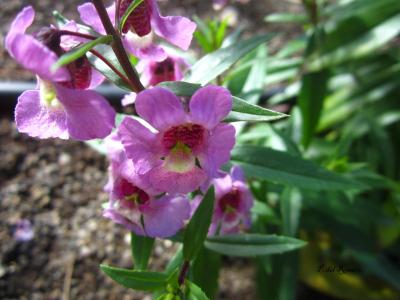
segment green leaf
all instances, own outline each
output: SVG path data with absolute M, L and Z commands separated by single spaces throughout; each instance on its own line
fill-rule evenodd
M 215 236 L 207 238 L 205 245 L 207 248 L 221 254 L 232 256 L 250 257 L 275 254 L 279 254 L 298 249 L 305 246 L 306 242 L 294 238 L 282 236 L 272 235 L 250 234 L 231 234 L 233 235 Z
M 233 96 L 233 105 L 232 110 L 229 114 L 224 121 L 228 122 L 243 121 L 264 121 L 264 122 L 277 120 L 283 118 L 288 117 L 288 115 L 278 112 L 267 109 L 250 103 L 238 97 Z
M 304 75 L 302 79 L 302 84 L 299 96 L 299 104 L 302 115 L 302 143 L 306 148 L 310 144 L 319 121 L 325 97 L 327 93 L 327 87 L 329 76 L 329 72 L 326 70 L 321 70 L 321 71 Z
M 52 65 L 51 69 L 53 72 L 60 68 L 61 67 L 66 65 L 78 59 L 83 56 L 91 49 L 100 44 L 106 44 L 110 43 L 113 39 L 111 35 L 105 35 L 107 36 L 102 36 L 92 41 L 83 44 L 76 48 L 74 48 L 70 51 L 64 54 L 58 59 L 56 63 Z
M 214 205 L 214 189 L 212 186 L 205 195 L 186 228 L 184 233 L 183 244 L 183 252 L 185 260 L 191 260 L 195 258 L 200 250 L 203 246 L 204 241 L 206 238 L 211 221 Z
M 289 187 L 286 187 L 282 193 L 280 201 L 281 201 L 280 206 L 282 217 L 282 222 L 283 226 L 282 230 L 282 234 L 289 236 L 296 236 L 299 224 L 301 208 L 301 195 L 297 189 Z
M 187 290 L 186 299 L 189 300 L 209 300 L 209 299 L 203 291 L 202 291 L 200 287 L 189 281 L 186 281 L 186 286 Z
M 185 78 L 184 80 L 192 83 L 197 83 L 204 85 L 210 82 L 229 68 L 243 56 L 260 45 L 270 40 L 275 35 L 271 34 L 257 36 L 237 43 L 228 47 L 222 48 L 201 58 L 196 64 L 191 67 L 190 72 Z
M 101 73 L 109 80 L 115 84 L 119 87 L 127 91 L 131 91 L 131 88 L 110 68 L 100 59 L 89 52 L 87 55 L 89 60 L 93 66 L 95 68 Z M 114 66 L 121 74 L 126 75 L 121 66 L 117 58 L 111 48 L 107 46 L 103 45 L 98 45 L 95 50 L 98 52 Z
M 398 35 L 400 32 L 400 14 L 397 14 L 384 22 L 373 28 L 365 34 L 354 37 L 350 42 L 323 54 L 316 54 L 311 56 L 305 64 L 307 71 L 317 71 L 329 67 L 337 65 L 353 60 L 361 58 L 368 55 L 375 54 L 375 51 L 383 46 Z
M 267 48 L 265 45 L 261 45 L 257 50 L 257 53 L 253 64 L 252 65 L 249 73 L 243 88 L 242 91 L 243 94 L 254 92 L 245 99 L 252 104 L 256 104 L 259 100 L 261 95 L 264 91 L 263 89 L 265 80 L 266 72 L 267 52 Z
M 221 266 L 221 256 L 218 254 L 209 250 L 204 247 L 203 246 L 197 257 L 194 261 L 190 269 L 190 278 L 192 282 L 199 286 L 210 299 L 215 299 L 216 294 L 218 289 L 219 270 Z
M 300 14 L 282 13 L 275 13 L 269 15 L 264 18 L 264 21 L 272 23 L 297 23 L 304 24 L 308 22 L 308 17 L 305 15 Z
M 231 156 L 232 163 L 241 165 L 249 177 L 255 177 L 267 180 L 276 183 L 284 184 L 301 188 L 313 190 L 335 190 L 358 189 L 365 188 L 361 183 L 345 178 L 335 173 L 333 173 L 309 161 L 287 154 L 287 153 L 257 146 L 238 146 L 233 149 Z
M 135 271 L 131 270 L 116 268 L 104 265 L 100 265 L 101 270 L 105 273 L 111 278 L 118 283 L 128 288 L 145 291 L 153 291 L 165 288 L 167 282 L 168 276 L 167 274 L 154 272 Z
M 146 270 L 149 259 L 153 248 L 154 242 L 154 238 L 147 237 L 136 235 L 136 234 L 132 232 L 131 235 L 131 247 L 134 264 L 135 269 L 140 270 Z
M 120 32 L 121 32 L 124 25 L 129 16 L 144 0 L 135 0 L 131 2 L 131 3 L 126 10 L 124 14 L 120 19 L 121 20 L 118 27 Z

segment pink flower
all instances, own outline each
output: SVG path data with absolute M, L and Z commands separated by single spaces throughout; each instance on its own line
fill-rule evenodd
M 218 169 L 230 159 L 230 153 L 235 143 L 235 128 L 230 124 L 221 123 L 224 117 L 228 114 L 232 107 L 232 98 L 230 92 L 224 88 L 215 86 L 208 86 L 198 90 L 192 97 L 188 106 L 189 112 L 185 111 L 184 105 L 177 96 L 165 88 L 157 87 L 143 91 L 137 95 L 135 106 L 138 114 L 156 129 L 151 130 L 131 118 L 125 118 L 118 129 L 118 134 L 126 151 L 127 157 L 133 160 L 140 167 L 138 172 L 142 174 L 148 173 L 150 185 L 163 192 L 176 193 L 187 193 L 195 190 L 209 179 L 216 177 Z
M 148 59 L 143 59 L 138 63 L 137 68 L 138 71 L 141 72 L 141 79 L 142 83 L 146 86 L 154 86 L 162 82 L 169 81 L 180 81 L 183 77 L 183 70 L 189 65 L 181 58 L 170 55 L 168 55 L 167 58 L 161 61 L 156 61 Z
M 80 140 L 86 140 L 96 138 L 102 138 L 108 135 L 114 126 L 115 112 L 105 99 L 93 91 L 85 90 L 88 88 L 92 88 L 100 84 L 103 79 L 101 75 L 93 70 L 85 56 L 70 64 L 52 73 L 51 67 L 66 50 L 61 46 L 68 44 L 68 40 L 62 40 L 57 28 L 47 28 L 42 30 L 34 37 L 25 33 L 28 27 L 32 24 L 34 17 L 34 11 L 32 7 L 26 7 L 21 11 L 13 22 L 10 30 L 6 37 L 5 45 L 11 56 L 24 67 L 38 76 L 38 90 L 30 90 L 25 92 L 19 97 L 15 112 L 15 116 L 18 130 L 31 136 L 42 138 L 58 137 L 64 139 L 72 138 Z
M 164 60 L 167 55 L 163 49 L 153 43 L 153 32 L 158 36 L 166 40 L 172 44 L 184 50 L 189 48 L 196 26 L 197 25 L 185 17 L 177 16 L 169 16 L 165 17 L 161 16 L 158 7 L 156 0 L 144 0 L 131 14 L 128 18 L 122 30 L 124 34 L 124 44 L 128 51 L 137 57 L 142 58 L 150 58 L 154 60 Z M 86 3 L 78 7 L 81 19 L 99 33 L 105 34 L 105 30 L 92 3 Z M 122 0 L 119 9 L 119 14 L 121 18 L 133 0 Z M 114 4 L 107 9 L 111 21 L 115 22 L 115 6 Z
M 214 209 L 211 225 L 209 229 L 208 235 L 227 234 L 237 233 L 249 228 L 251 223 L 251 214 L 250 210 L 253 205 L 253 197 L 246 183 L 242 169 L 238 166 L 233 166 L 229 174 L 224 174 L 222 177 L 214 179 L 212 182 L 215 188 L 215 195 L 216 199 Z M 191 203 L 192 207 L 192 214 L 196 210 L 202 198 L 201 196 L 197 196 Z
M 190 205 L 187 198 L 182 195 L 165 195 L 157 197 L 158 193 L 147 182 L 146 176 L 137 174 L 135 166 L 132 161 L 126 158 L 124 152 L 115 135 L 114 134 L 109 151 L 109 156 L 111 159 L 109 184 L 106 185 L 106 189 L 110 194 L 110 201 L 107 208 L 103 211 L 103 216 L 108 218 L 134 232 L 139 235 L 154 237 L 168 237 L 173 235 L 183 227 L 185 222 L 190 216 Z

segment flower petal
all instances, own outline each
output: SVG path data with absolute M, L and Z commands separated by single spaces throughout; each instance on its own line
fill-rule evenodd
M 178 193 L 187 193 L 192 192 L 197 189 L 206 181 L 207 177 L 206 173 L 201 169 L 197 167 L 193 168 L 191 171 L 183 173 L 173 172 L 167 170 L 161 165 L 150 170 L 149 175 L 149 180 L 153 187 L 161 191 L 171 193 L 171 194 Z
M 202 125 L 209 129 L 213 128 L 231 111 L 232 107 L 232 97 L 229 91 L 223 87 L 213 86 L 208 86 L 198 90 L 192 97 L 189 105 L 190 109 L 191 118 L 194 123 L 197 123 Z
M 164 238 L 174 235 L 184 226 L 184 222 L 190 217 L 190 205 L 187 199 L 182 196 L 165 196 L 160 199 L 153 200 L 143 213 L 145 231 L 148 236 Z
M 88 140 L 98 138 L 104 138 L 110 134 L 115 124 L 115 111 L 103 97 L 94 91 L 84 90 L 75 90 L 66 88 L 56 84 L 56 89 L 57 97 L 64 107 L 67 115 L 67 124 L 69 133 L 72 138 L 79 140 Z
M 149 129 L 144 126 L 137 121 L 129 117 L 125 117 L 117 130 L 120 139 L 125 149 L 128 158 L 132 159 L 138 169 L 138 172 L 142 174 L 146 172 L 150 169 L 155 165 L 159 163 L 159 156 L 157 156 L 158 151 L 156 144 L 156 135 L 152 133 Z
M 155 87 L 139 93 L 137 96 L 135 106 L 139 115 L 157 129 L 161 131 L 165 130 L 172 126 L 184 123 L 186 119 L 186 114 L 182 104 L 177 96 L 165 88 Z
M 128 230 L 134 231 L 136 234 L 144 236 L 146 234 L 145 233 L 140 223 L 140 218 L 138 222 L 135 222 L 127 218 L 120 213 L 116 209 L 112 208 L 106 208 L 103 212 L 103 217 L 110 219 L 114 222 L 121 225 L 125 226 Z
M 22 65 L 26 69 L 36 74 L 41 78 L 51 81 L 69 81 L 70 76 L 66 68 L 60 68 L 53 73 L 51 71 L 51 67 L 58 59 L 57 55 L 48 48 L 32 37 L 24 34 L 18 34 L 13 39 L 8 50 L 18 63 Z
M 231 176 L 233 181 L 238 181 L 244 183 L 246 182 L 245 176 L 243 171 L 241 167 L 239 165 L 235 165 L 231 168 L 230 173 Z
M 15 112 L 15 118 L 18 130 L 21 132 L 33 137 L 37 137 L 42 139 L 49 138 L 55 138 L 68 139 L 69 137 L 66 118 L 66 114 L 62 108 L 53 109 L 49 109 L 45 106 L 41 104 L 40 97 L 40 92 L 37 90 L 27 90 L 19 97 Z
M 93 68 L 92 69 L 91 76 L 91 80 L 90 85 L 88 88 L 89 90 L 94 89 L 100 85 L 102 84 L 105 79 L 105 78 L 100 72 Z
M 135 56 L 141 59 L 147 59 L 157 61 L 161 61 L 163 60 L 168 56 L 164 49 L 160 46 L 153 43 L 150 38 L 144 37 L 139 37 L 135 34 L 129 31 L 122 39 L 124 46 L 127 50 L 127 51 L 131 53 Z
M 11 44 L 15 36 L 19 34 L 24 34 L 27 29 L 33 22 L 35 16 L 35 12 L 32 6 L 28 6 L 23 9 L 16 17 L 13 21 L 11 25 L 5 40 L 5 48 L 9 50 L 11 46 Z
M 152 25 L 157 35 L 165 39 L 176 46 L 180 47 L 181 49 L 186 50 L 189 48 L 194 32 L 196 28 L 196 24 L 188 19 L 184 17 L 178 16 L 169 16 L 165 17 L 161 16 L 159 11 L 158 6 L 155 0 L 153 0 L 153 4 L 152 7 L 153 11 L 152 16 Z
M 207 144 L 206 148 L 203 152 L 198 154 L 199 161 L 203 169 L 207 172 L 208 176 L 215 178 L 218 173 L 218 169 L 224 164 L 229 161 L 231 151 L 235 144 L 235 128 L 230 124 L 219 124 L 212 132 Z
M 81 20 L 86 24 L 92 27 L 95 31 L 99 33 L 104 34 L 106 33 L 102 23 L 99 17 L 96 9 L 94 5 L 90 2 L 78 6 L 78 10 Z M 107 12 L 109 16 L 112 23 L 113 24 L 114 24 L 115 18 L 115 5 L 113 4 L 107 8 Z

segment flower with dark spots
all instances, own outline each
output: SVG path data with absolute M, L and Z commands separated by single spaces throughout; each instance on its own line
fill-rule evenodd
M 145 86 L 154 86 L 162 82 L 169 81 L 180 81 L 183 77 L 183 73 L 189 66 L 184 59 L 169 54 L 165 59 L 161 61 L 150 59 L 143 59 L 139 62 L 137 66 L 137 70 L 141 73 L 141 80 Z
M 18 130 L 33 137 L 46 138 L 58 137 L 64 139 L 72 138 L 79 140 L 87 140 L 97 138 L 103 138 L 110 134 L 115 122 L 115 112 L 105 99 L 94 91 L 86 90 L 88 88 L 94 88 L 102 82 L 103 77 L 89 65 L 87 58 L 83 57 L 72 63 L 53 72 L 52 67 L 61 55 L 68 50 L 64 46 L 72 41 L 60 37 L 59 30 L 55 28 L 41 30 L 35 37 L 25 33 L 34 20 L 34 11 L 32 7 L 26 7 L 21 11 L 13 22 L 5 40 L 6 48 L 12 57 L 25 68 L 38 76 L 38 90 L 27 90 L 19 97 L 15 112 L 15 117 Z M 71 23 L 64 25 L 69 28 L 76 28 L 76 24 Z
M 103 213 L 104 216 L 125 227 L 139 235 L 154 237 L 165 237 L 172 236 L 184 226 L 185 222 L 190 217 L 190 205 L 187 198 L 183 195 L 171 195 L 165 194 L 160 197 L 158 191 L 154 189 L 149 185 L 147 175 L 138 175 L 136 167 L 131 160 L 126 157 L 125 152 L 116 135 L 114 134 L 105 140 L 108 147 L 108 155 L 111 161 L 109 172 L 109 181 L 105 189 L 110 195 L 110 200 Z
M 238 166 L 233 166 L 229 174 L 224 173 L 218 178 L 211 181 L 211 183 L 215 188 L 215 202 L 213 215 L 211 225 L 209 229 L 208 235 L 231 234 L 240 232 L 249 228 L 251 223 L 251 210 L 254 201 L 251 193 L 247 185 L 242 169 Z M 196 196 L 191 203 L 191 214 L 193 214 L 202 200 L 202 196 Z
M 123 42 L 127 50 L 137 57 L 143 59 L 149 59 L 161 61 L 167 58 L 167 54 L 162 47 L 154 44 L 154 35 L 155 35 L 184 50 L 189 48 L 196 27 L 195 23 L 184 17 L 180 16 L 161 16 L 159 10 L 156 0 L 145 0 L 129 15 L 121 31 L 124 33 Z M 105 34 L 105 30 L 93 4 L 89 2 L 77 7 L 82 21 L 101 34 Z M 121 18 L 133 0 L 123 0 L 120 2 L 119 13 Z M 115 3 L 106 9 L 111 21 L 115 22 Z
M 178 193 L 186 193 L 194 191 L 207 181 L 217 176 L 218 169 L 229 160 L 231 151 L 235 143 L 235 128 L 230 124 L 226 124 L 221 122 L 231 109 L 232 105 L 232 98 L 230 92 L 224 88 L 215 86 L 208 86 L 198 90 L 192 97 L 188 105 L 189 111 L 185 110 L 183 104 L 177 96 L 165 88 L 157 87 L 144 91 L 138 94 L 135 101 L 135 107 L 138 114 L 152 126 L 154 130 L 147 128 L 137 121 L 129 117 L 125 118 L 118 129 L 118 134 L 125 149 L 127 157 L 133 160 L 138 166 L 139 173 L 148 175 L 150 184 L 161 192 Z

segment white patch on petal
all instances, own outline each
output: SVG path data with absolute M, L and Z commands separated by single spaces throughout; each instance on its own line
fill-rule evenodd
M 126 35 L 126 39 L 131 43 L 137 48 L 141 48 L 139 49 L 145 48 L 151 45 L 152 45 L 154 37 L 153 31 L 150 31 L 150 33 L 142 37 L 131 31 L 128 31 Z

